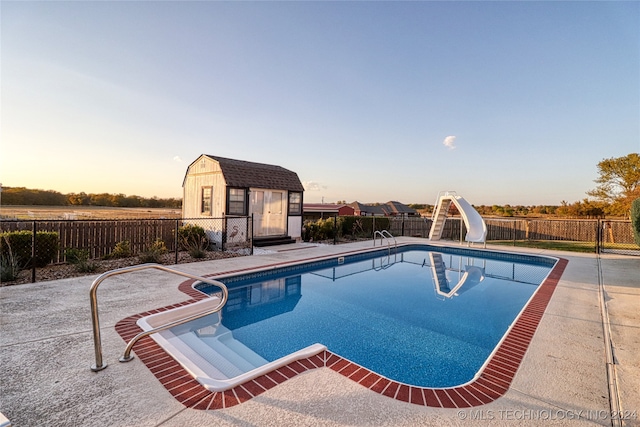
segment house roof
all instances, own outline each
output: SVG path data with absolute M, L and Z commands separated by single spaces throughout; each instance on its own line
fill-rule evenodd
M 381 205 L 368 205 L 362 204 L 356 201 L 348 205 L 354 208 L 354 210 L 364 213 L 375 215 L 385 215 L 385 211 Z
M 389 201 L 382 207 L 389 212 L 388 213 L 393 215 L 404 214 L 417 214 L 417 211 L 413 209 L 408 206 L 396 201 Z
M 272 165 L 232 159 L 210 155 L 205 156 L 218 162 L 222 171 L 227 186 L 244 188 L 255 187 L 269 189 L 279 189 L 291 191 L 304 191 L 304 188 L 296 173 L 276 165 Z
M 356 201 L 350 204 L 355 210 L 364 213 L 374 215 L 383 215 L 388 216 L 395 215 L 410 214 L 417 215 L 417 211 L 399 202 L 395 201 L 390 201 L 384 204 L 380 205 L 368 205 L 362 204 Z
M 339 213 L 340 210 L 346 207 L 348 211 L 352 212 L 353 208 L 349 205 L 341 204 L 318 204 L 305 203 L 303 206 L 303 211 L 306 213 L 316 212 L 320 212 Z
M 337 212 L 344 205 L 332 204 L 314 204 L 306 203 L 302 205 L 305 212 Z

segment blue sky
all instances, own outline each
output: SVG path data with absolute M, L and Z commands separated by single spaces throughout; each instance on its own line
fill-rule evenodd
M 473 204 L 554 204 L 582 200 L 595 185 L 598 161 L 640 151 L 640 3 L 632 2 L 176 2 L 1 2 L 1 113 L 0 182 L 4 185 L 72 192 L 136 194 L 147 197 L 182 197 L 181 183 L 188 165 L 202 153 L 278 165 L 295 171 L 306 186 L 305 202 L 337 201 L 433 203 L 439 190 L 455 190 Z

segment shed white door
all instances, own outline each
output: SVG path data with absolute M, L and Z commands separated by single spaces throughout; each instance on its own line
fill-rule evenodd
M 250 214 L 253 214 L 254 223 L 253 228 L 254 237 L 283 235 L 286 233 L 285 222 L 286 218 L 285 209 L 285 191 L 275 190 L 251 189 L 251 199 Z

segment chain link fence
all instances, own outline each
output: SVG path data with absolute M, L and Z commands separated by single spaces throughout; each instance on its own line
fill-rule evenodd
M 253 254 L 252 217 L 225 217 L 221 218 L 112 220 L 42 220 L 24 221 L 6 220 L 0 221 L 0 281 L 2 285 L 58 279 L 92 273 L 99 273 L 126 266 L 150 262 L 165 264 L 175 264 Z
M 640 256 L 640 242 L 636 242 L 633 230 L 633 226 L 631 221 L 622 221 L 600 220 L 598 223 L 598 251 L 602 253 L 613 253 L 627 255 L 636 255 Z

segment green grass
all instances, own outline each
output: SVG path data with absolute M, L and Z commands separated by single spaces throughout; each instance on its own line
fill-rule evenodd
M 486 243 L 509 246 L 533 248 L 553 250 L 589 253 L 595 253 L 596 249 L 595 246 L 595 242 L 558 241 L 549 241 L 530 240 L 526 241 L 489 241 Z

